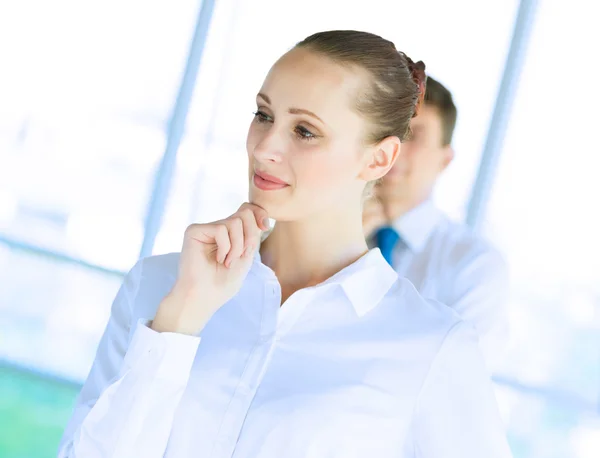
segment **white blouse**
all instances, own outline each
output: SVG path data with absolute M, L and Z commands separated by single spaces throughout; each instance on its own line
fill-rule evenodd
M 511 456 L 474 330 L 445 305 L 423 299 L 408 280 L 399 278 L 376 248 L 322 284 L 297 291 L 281 306 L 281 288 L 273 272 L 256 258 L 240 292 L 214 315 L 199 337 L 156 332 L 145 326 L 176 279 L 179 254 L 143 258 L 128 274 L 114 302 L 111 316 L 94 362 L 60 446 L 59 457 L 282 458 L 503 458 Z

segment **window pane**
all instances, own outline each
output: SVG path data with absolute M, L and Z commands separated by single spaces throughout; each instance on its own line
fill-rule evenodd
M 3 69 L 0 88 L 0 234 L 110 267 L 127 270 L 139 254 L 146 206 L 155 168 L 164 149 L 164 128 L 176 95 L 199 5 L 199 0 L 177 1 L 108 0 L 101 2 L 23 0 L 3 3 L 0 9 L 0 60 Z
M 600 455 L 600 417 L 589 408 L 583 413 L 579 407 L 560 400 L 532 395 L 525 395 L 507 388 L 499 387 L 498 392 L 498 400 L 509 426 L 508 431 L 508 438 L 515 458 L 595 458 Z
M 413 59 L 425 61 L 431 74 L 443 81 L 454 92 L 460 113 L 456 136 L 457 159 L 440 184 L 437 195 L 439 204 L 454 215 L 462 215 L 467 195 L 474 176 L 509 42 L 517 1 L 474 2 L 467 0 L 453 2 L 437 1 L 419 2 L 374 0 L 368 7 L 339 7 L 339 3 L 310 0 L 298 7 L 310 20 L 298 19 L 299 12 L 290 8 L 288 3 L 269 0 L 235 3 L 224 0 L 216 13 L 188 124 L 188 133 L 179 152 L 176 184 L 162 231 L 157 242 L 156 252 L 179 249 L 183 227 L 191 221 L 205 221 L 228 215 L 246 198 L 247 184 L 245 137 L 255 106 L 255 96 L 269 68 L 282 53 L 310 34 L 322 30 L 340 28 L 372 31 L 392 40 Z
M 509 356 L 501 374 L 529 385 L 546 386 L 597 403 L 600 384 L 600 226 L 597 210 L 600 191 L 597 127 L 600 93 L 593 89 L 600 74 L 600 63 L 595 57 L 600 35 L 594 16 L 588 12 L 589 5 L 582 2 L 540 2 L 538 17 L 520 83 L 517 100 L 506 137 L 497 178 L 488 211 L 488 222 L 509 258 L 514 287 L 511 304 L 512 332 Z
M 48 372 L 71 380 L 82 381 L 87 376 L 100 338 L 109 317 L 111 304 L 122 280 L 119 276 L 112 276 L 75 265 L 59 264 L 54 260 L 7 249 L 0 244 L 0 277 L 2 281 L 0 294 L 0 358 L 44 372 Z

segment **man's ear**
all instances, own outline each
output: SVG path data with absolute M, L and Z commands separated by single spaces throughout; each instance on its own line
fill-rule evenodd
M 388 136 L 372 147 L 368 153 L 366 164 L 359 177 L 367 182 L 376 180 L 384 176 L 392 168 L 400 153 L 402 145 L 399 138 L 395 136 Z

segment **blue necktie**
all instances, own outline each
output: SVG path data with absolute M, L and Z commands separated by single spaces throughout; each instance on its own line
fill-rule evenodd
M 385 260 L 392 266 L 392 261 L 393 253 L 394 249 L 400 238 L 398 233 L 392 228 L 388 226 L 389 227 L 383 227 L 376 232 L 376 242 Z

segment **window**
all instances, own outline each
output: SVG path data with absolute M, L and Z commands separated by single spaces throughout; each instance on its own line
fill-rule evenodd
M 94 271 L 84 267 L 59 263 L 50 257 L 35 256 L 0 245 L 0 276 L 2 283 L 0 294 L 0 360 L 6 360 L 42 372 L 48 373 L 79 382 L 85 379 L 89 370 L 101 335 L 106 325 L 110 312 L 110 306 L 122 280 L 120 276 Z
M 157 165 L 164 150 L 165 129 L 179 84 L 199 3 L 195 0 L 177 1 L 110 0 L 99 3 L 60 0 L 53 2 L 26 0 L 2 5 L 0 12 L 0 60 L 3 69 L 0 89 L 0 237 L 63 253 L 91 263 L 122 270 L 130 268 L 140 251 L 145 213 Z
M 600 76 L 600 65 L 595 57 L 600 34 L 592 15 L 586 13 L 583 3 L 540 2 L 538 14 L 504 145 L 494 189 L 489 204 L 487 221 L 505 252 L 510 263 L 513 284 L 511 306 L 512 337 L 508 358 L 498 377 L 535 395 L 531 397 L 512 392 L 512 401 L 507 403 L 507 415 L 512 429 L 528 452 L 527 457 L 562 457 L 585 458 L 598 456 L 600 428 L 597 412 L 600 384 L 600 223 L 596 213 L 600 192 L 597 126 L 600 98 L 595 82 Z

